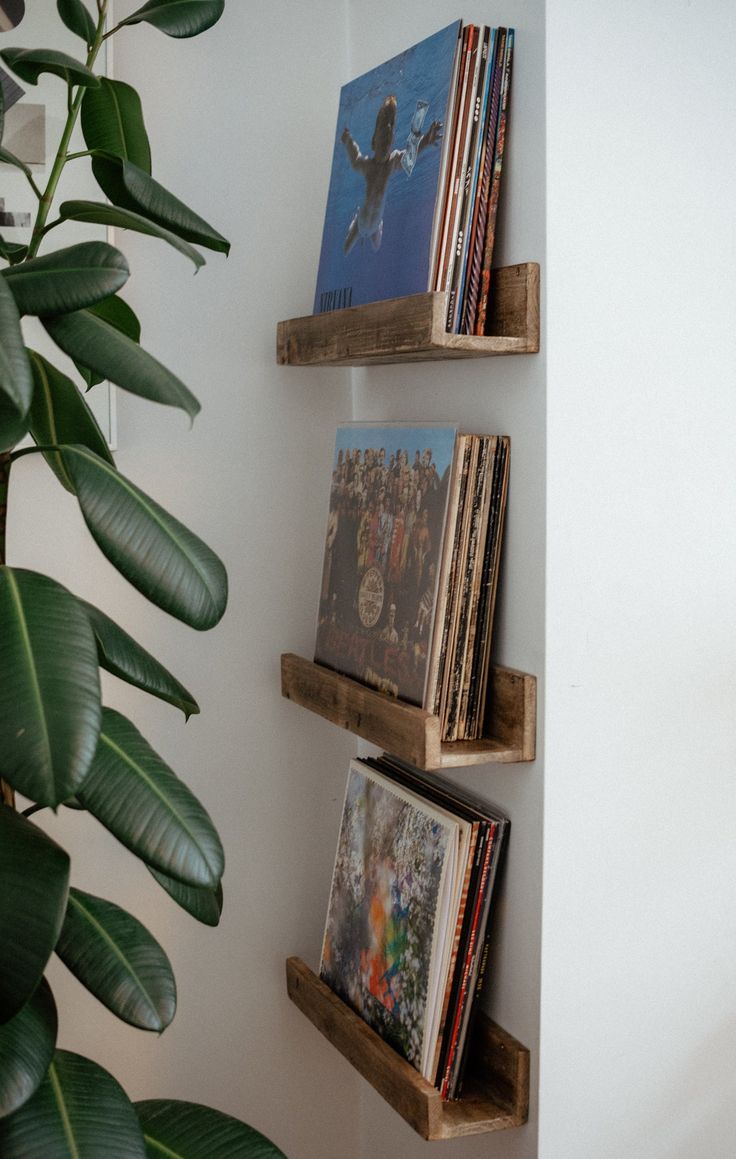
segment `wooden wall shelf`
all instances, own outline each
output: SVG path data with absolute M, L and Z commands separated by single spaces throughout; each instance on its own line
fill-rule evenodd
M 509 668 L 494 665 L 491 669 L 491 716 L 487 723 L 488 739 L 448 743 L 441 742 L 439 719 L 421 709 L 389 697 L 320 665 L 290 653 L 281 656 L 282 695 L 423 770 L 432 770 L 493 762 L 508 763 L 533 761 L 535 754 L 536 718 L 536 680 L 534 676 Z
M 427 293 L 279 322 L 277 334 L 277 360 L 280 365 L 311 366 L 353 366 L 460 358 L 473 358 L 509 354 L 532 353 L 539 351 L 539 266 L 535 262 L 494 269 L 491 317 L 492 336 L 482 337 L 449 334 L 445 329 L 447 294 Z
M 296 1005 L 401 1116 L 426 1140 L 446 1139 L 519 1126 L 527 1121 L 529 1092 L 529 1051 L 503 1029 L 479 1012 L 469 1060 L 465 1092 L 460 1100 L 442 1101 L 437 1090 L 428 1083 L 325 985 L 299 958 L 291 957 L 286 964 L 288 995 Z

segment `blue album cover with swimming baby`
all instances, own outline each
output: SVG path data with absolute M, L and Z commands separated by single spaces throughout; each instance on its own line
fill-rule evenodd
M 427 291 L 430 287 L 432 239 L 436 205 L 441 192 L 442 148 L 452 96 L 454 65 L 461 27 L 459 20 L 343 87 L 341 92 L 314 308 L 314 314 Z

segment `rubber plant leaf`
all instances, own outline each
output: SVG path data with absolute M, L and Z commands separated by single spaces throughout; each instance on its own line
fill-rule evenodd
M 133 87 L 126 83 L 101 77 L 98 88 L 86 90 L 81 107 L 81 127 L 88 150 L 101 150 L 130 161 L 147 173 L 151 173 L 151 153 L 139 95 Z
M 99 85 L 99 79 L 83 64 L 65 53 L 48 49 L 37 49 L 9 48 L 0 52 L 0 57 L 8 67 L 22 79 L 31 84 L 36 84 L 43 73 L 50 73 L 59 77 L 69 86 L 95 87 Z
M 204 258 L 195 247 L 164 227 L 136 212 L 107 204 L 88 201 L 71 201 L 62 203 L 59 212 L 61 217 L 65 219 L 99 224 L 132 231 L 163 240 L 192 261 L 198 269 L 206 263 Z
M 0 276 L 0 391 L 9 401 L 19 418 L 23 418 L 29 410 L 33 392 L 33 379 L 21 328 L 20 314 L 7 277 L 9 271 L 3 271 L 5 276 Z
M 82 513 L 93 538 L 111 563 L 150 601 L 193 628 L 204 630 L 214 626 L 224 613 L 227 600 L 227 575 L 220 560 L 205 543 L 101 458 L 82 446 L 60 448 L 62 459 L 73 484 Z
M 88 307 L 88 312 L 103 320 L 136 343 L 140 342 L 141 327 L 138 319 L 134 312 L 125 300 L 116 295 L 112 295 Z M 104 381 L 104 377 L 80 363 L 75 362 L 77 369 L 89 389 L 100 382 Z
M 125 300 L 117 295 L 112 295 L 87 308 L 88 312 L 103 320 L 136 343 L 140 343 L 141 326 L 137 316 Z
M 96 638 L 100 666 L 127 683 L 180 709 L 188 719 L 190 715 L 199 713 L 199 707 L 193 696 L 161 663 L 104 613 L 89 603 L 83 602 Z
M 221 917 L 223 905 L 223 892 L 221 883 L 213 890 L 202 887 L 189 886 L 148 866 L 149 871 L 158 883 L 180 907 L 201 923 L 213 927 L 218 925 Z
M 69 892 L 65 920 L 55 949 L 64 964 L 91 993 L 121 1020 L 142 1030 L 161 1032 L 172 1022 L 176 1008 L 176 986 L 170 963 L 164 951 L 144 926 L 133 916 L 113 903 L 72 887 Z
M 20 244 L 7 241 L 0 235 L 0 256 L 6 260 L 12 265 L 18 261 L 22 260 L 27 252 L 28 247 Z M 0 161 L 3 161 L 3 151 L 0 147 Z
M 38 353 L 29 349 L 30 359 L 35 386 L 31 405 L 29 429 L 34 441 L 41 446 L 73 443 L 85 445 L 110 464 L 114 462 L 107 443 L 94 415 L 74 382 Z M 74 487 L 58 451 L 44 451 L 44 457 L 66 490 L 74 493 Z
M 99 186 L 113 204 L 141 215 L 169 230 L 185 240 L 227 254 L 230 248 L 229 242 L 207 222 L 184 204 L 147 173 L 132 162 L 102 151 L 94 151 L 92 159 L 93 173 Z
M 0 1119 L 19 1109 L 38 1089 L 47 1071 L 55 1050 L 58 1025 L 56 1006 L 48 983 L 43 978 L 34 994 L 13 1019 L 0 1026 Z
M 125 334 L 90 311 L 82 310 L 73 313 L 44 318 L 43 325 L 57 346 L 72 359 L 129 392 L 153 401 L 183 409 L 192 420 L 201 408 L 199 402 L 181 380 Z
M 154 751 L 133 724 L 115 710 L 105 708 L 98 749 L 90 773 L 77 795 L 80 804 L 92 814 L 125 846 L 148 865 L 190 885 L 215 889 L 224 871 L 224 855 L 218 834 L 208 814 L 188 788 Z
M 23 438 L 27 432 L 28 423 L 26 418 L 20 418 L 17 411 L 4 394 L 0 390 L 0 452 L 12 450 Z
M 213 26 L 222 16 L 224 9 L 224 0 L 149 0 L 145 4 L 120 24 L 129 25 L 144 22 L 149 23 L 168 35 L 174 37 L 183 38 L 195 36 Z
M 0 748 L 3 776 L 13 787 L 36 803 L 54 807 L 74 794 L 86 776 L 96 750 L 101 718 L 100 693 L 96 643 L 87 615 L 70 592 L 50 578 L 31 571 L 0 566 L 0 700 Z
M 120 251 L 104 242 L 93 241 L 80 243 L 27 261 L 4 271 L 3 275 L 11 289 L 20 313 L 32 315 L 65 314 L 82 309 L 113 294 L 125 284 L 130 273 L 127 261 Z
M 4 277 L 0 275 L 0 452 L 9 450 L 22 439 L 27 429 L 26 419 L 33 393 L 33 378 L 21 329 L 20 316 L 12 293 Z
M 69 858 L 66 852 L 30 821 L 7 806 L 0 804 L 0 879 L 4 883 L 0 895 L 0 1023 L 6 1024 L 17 1016 L 36 991 L 56 942 L 64 919 L 69 881 Z
M 97 1159 L 104 1156 L 116 1159 L 146 1159 L 147 1153 L 136 1112 L 122 1088 L 109 1072 L 90 1060 L 70 1052 L 57 1050 L 44 1080 L 32 1098 L 14 1114 L 0 1121 L 0 1155 L 5 1159 L 28 1159 L 32 1156 L 41 1159 Z
M 95 23 L 89 11 L 81 0 L 57 0 L 57 10 L 62 21 L 71 32 L 80 37 L 88 47 L 93 43 L 96 33 Z
M 170 1159 L 286 1159 L 283 1152 L 264 1136 L 253 1128 L 224 1113 L 202 1105 L 175 1100 L 155 1099 L 134 1103 L 145 1138 L 149 1159 L 161 1159 L 164 1155 Z
M 0 162 L 11 165 L 21 170 L 28 177 L 32 177 L 32 172 L 29 166 L 22 161 L 14 154 L 0 145 Z M 27 247 L 17 247 L 25 249 Z

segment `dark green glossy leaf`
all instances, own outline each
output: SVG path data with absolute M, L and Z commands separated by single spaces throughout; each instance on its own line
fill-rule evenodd
M 120 1019 L 140 1029 L 161 1032 L 171 1023 L 176 1009 L 176 985 L 168 958 L 157 942 L 139 921 L 120 907 L 108 901 L 73 888 L 69 892 L 66 915 L 60 936 L 55 948 L 62 961 L 86 988 Z
M 187 717 L 200 712 L 199 707 L 191 694 L 162 664 L 100 610 L 88 603 L 82 603 L 89 617 L 97 642 L 99 663 L 101 667 L 128 683 L 181 709 Z
M 129 229 L 142 234 L 163 240 L 189 258 L 198 268 L 205 264 L 205 260 L 198 250 L 169 230 L 138 213 L 115 206 L 87 201 L 70 201 L 62 204 L 59 211 L 62 218 L 95 223 L 125 229 Z
M 215 889 L 224 871 L 224 857 L 219 837 L 207 813 L 191 792 L 154 751 L 133 724 L 114 710 L 105 707 L 99 745 L 91 771 L 77 795 L 80 803 L 129 849 L 148 864 L 191 885 Z
M 101 150 L 130 161 L 147 173 L 151 173 L 151 153 L 143 117 L 141 102 L 136 90 L 126 83 L 102 77 L 98 88 L 86 90 L 81 107 L 81 126 L 88 150 Z
M 29 351 L 35 386 L 30 414 L 30 431 L 36 443 L 42 446 L 66 444 L 82 444 L 110 463 L 114 462 L 106 440 L 92 412 L 74 382 L 56 368 L 41 355 L 33 351 Z M 45 450 L 44 457 L 64 487 L 73 494 L 74 488 L 59 452 Z
M 162 888 L 168 893 L 177 904 L 197 920 L 206 925 L 214 927 L 219 924 L 223 906 L 223 892 L 221 882 L 215 890 L 187 885 L 148 866 L 149 871 Z
M 5 124 L 5 98 L 2 84 L 0 84 L 0 142 L 2 142 Z
M 23 171 L 26 176 L 32 176 L 32 172 L 29 167 L 14 154 L 0 145 L 0 162 L 11 165 Z
M 21 329 L 19 310 L 9 284 L 10 269 L 0 273 L 0 391 L 9 400 L 18 418 L 24 417 L 30 407 L 33 390 L 33 380 Z
M 7 396 L 0 391 L 0 452 L 11 450 L 17 445 L 26 434 L 28 426 L 28 417 L 20 418 L 17 411 Z
M 141 329 L 140 324 L 135 314 L 128 304 L 123 299 L 115 294 L 89 307 L 87 312 L 92 314 L 101 319 L 135 342 L 139 344 Z M 76 361 L 76 367 L 89 389 L 104 380 L 104 376 L 97 373 Z
M 12 291 L 21 314 L 40 315 L 66 314 L 80 310 L 113 294 L 125 284 L 130 272 L 126 259 L 120 251 L 104 242 L 92 241 L 76 244 L 27 261 L 4 272 L 4 277 Z
M 88 312 L 103 320 L 136 343 L 140 342 L 141 326 L 135 313 L 125 300 L 115 294 L 89 307 Z
M 105 321 L 88 311 L 80 311 L 42 320 L 46 330 L 57 345 L 76 362 L 87 367 L 129 392 L 156 402 L 182 409 L 193 419 L 201 408 L 198 401 L 181 380 L 132 340 Z
M 227 576 L 222 563 L 206 544 L 107 463 L 83 447 L 64 447 L 61 451 L 65 466 L 72 480 L 85 521 L 97 544 L 113 565 L 150 601 L 192 627 L 202 630 L 212 627 L 222 617 L 227 601 Z
M 22 259 L 27 252 L 28 246 L 7 241 L 0 236 L 0 257 L 1 257 L 13 264 Z M 0 149 L 0 160 L 2 160 L 2 149 Z
M 55 50 L 41 49 L 8 48 L 0 52 L 0 57 L 13 72 L 28 83 L 36 84 L 41 74 L 50 73 L 60 77 L 66 84 L 88 87 L 96 87 L 100 81 L 85 65 L 66 54 Z
M 143 170 L 129 161 L 98 151 L 93 157 L 92 164 L 94 176 L 104 193 L 114 205 L 139 214 L 171 231 L 183 239 L 216 251 L 229 253 L 230 243 L 207 222 L 196 214 Z
M 21 329 L 20 318 L 15 300 L 4 276 L 0 273 L 0 452 L 13 448 L 23 437 L 27 429 L 28 423 L 26 418 L 33 394 L 33 379 Z
M 52 993 L 47 982 L 43 979 L 31 998 L 15 1017 L 0 1027 L 0 1119 L 12 1113 L 22 1106 L 37 1090 L 45 1075 L 54 1053 L 57 1033 L 57 1012 Z
M 54 580 L 29 570 L 0 567 L 0 702 L 0 748 L 3 777 L 32 801 L 53 807 L 73 795 L 85 776 L 96 750 L 101 717 L 99 678 L 96 643 L 88 618 L 71 593 Z
M 0 1023 L 7 1022 L 17 1015 L 36 991 L 62 925 L 66 904 L 69 875 L 69 858 L 66 852 L 30 821 L 6 806 L 0 805 L 0 928 Z
M 121 24 L 149 23 L 168 35 L 179 38 L 192 37 L 208 29 L 219 20 L 224 10 L 224 0 L 149 0 Z
M 137 1102 L 135 1106 L 144 1134 L 149 1159 L 248 1159 L 286 1159 L 283 1152 L 258 1131 L 230 1116 L 208 1107 L 183 1101 L 162 1099 Z
M 0 1154 L 3 1159 L 146 1159 L 147 1154 L 136 1112 L 119 1083 L 105 1070 L 90 1060 L 69 1052 L 57 1050 L 46 1077 L 32 1098 L 16 1113 L 0 1121 Z
M 70 31 L 81 38 L 88 47 L 95 40 L 96 30 L 95 22 L 82 0 L 57 0 L 57 10 L 62 21 Z

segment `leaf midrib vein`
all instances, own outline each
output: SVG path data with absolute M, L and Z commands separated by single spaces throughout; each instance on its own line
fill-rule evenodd
M 72 1125 L 63 1095 L 63 1091 L 56 1072 L 56 1066 L 52 1060 L 48 1071 L 53 1093 L 61 1120 L 64 1133 L 70 1152 L 70 1159 L 80 1159 L 79 1151 L 77 1147 Z
M 24 610 L 17 583 L 11 568 L 6 569 L 11 598 L 16 608 L 18 616 L 18 626 L 21 637 L 21 643 L 27 655 L 28 663 L 28 672 L 31 692 L 36 705 L 46 751 L 48 767 L 52 767 L 52 760 L 51 747 L 47 721 L 43 709 L 43 700 Z

